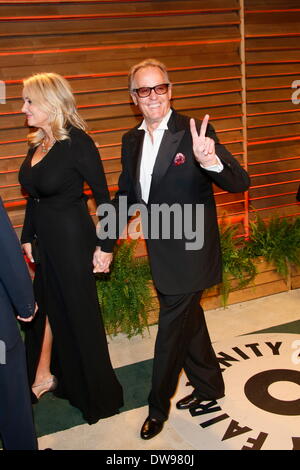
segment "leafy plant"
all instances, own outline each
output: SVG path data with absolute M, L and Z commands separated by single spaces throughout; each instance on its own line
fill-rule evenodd
M 300 218 L 290 219 L 273 218 L 268 224 L 258 217 L 250 225 L 250 236 L 248 241 L 237 236 L 237 227 L 228 226 L 221 230 L 221 245 L 223 261 L 223 279 L 220 286 L 222 303 L 223 307 L 226 307 L 230 291 L 245 287 L 255 278 L 257 271 L 254 262 L 257 257 L 264 257 L 266 261 L 274 264 L 278 272 L 287 279 L 289 277 L 291 263 L 300 267 Z M 124 241 L 116 247 L 113 265 L 109 275 L 100 275 L 97 282 L 97 290 L 106 329 L 109 335 L 115 335 L 120 331 L 126 334 L 129 338 L 138 334 L 143 334 L 144 329 L 148 328 L 147 313 L 152 307 L 152 296 L 149 283 L 151 276 L 148 258 L 135 258 L 134 251 L 137 241 Z
M 115 335 L 120 331 L 127 334 L 128 338 L 138 334 L 142 334 L 144 329 L 148 328 L 147 311 L 151 308 L 152 300 L 152 296 L 149 284 L 151 277 L 149 264 L 147 258 L 138 258 L 134 257 L 134 251 L 137 241 L 123 241 L 115 248 L 114 259 L 110 274 L 100 274 L 97 281 L 97 291 L 106 330 L 111 335 Z
M 273 218 L 267 223 L 257 216 L 255 221 L 250 224 L 251 231 L 250 238 L 247 244 L 246 249 L 247 253 L 253 258 L 263 256 L 269 262 L 274 264 L 277 270 L 283 277 L 287 278 L 289 274 L 291 264 L 300 265 L 300 217 L 293 220 L 279 217 Z
M 221 287 L 220 285 L 222 304 L 225 309 L 227 304 L 229 293 L 233 288 L 232 283 L 233 281 L 232 277 L 238 281 L 237 285 L 234 289 L 238 289 L 244 287 L 248 284 L 255 278 L 257 271 L 249 252 L 245 248 L 244 244 L 241 243 L 237 237 L 237 227 L 228 226 L 220 232 L 221 240 L 222 260 L 223 270 Z

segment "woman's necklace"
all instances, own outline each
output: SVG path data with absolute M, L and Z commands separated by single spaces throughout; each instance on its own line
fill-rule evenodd
M 41 145 L 42 152 L 45 154 L 52 148 L 55 142 L 55 138 L 52 142 L 51 140 L 49 144 L 46 148 L 45 141 L 45 139 L 43 139 Z

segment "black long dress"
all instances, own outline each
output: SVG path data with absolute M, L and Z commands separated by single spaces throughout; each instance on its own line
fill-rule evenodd
M 71 127 L 69 140 L 57 142 L 41 161 L 31 167 L 34 149 L 30 149 L 20 169 L 19 178 L 21 184 L 29 195 L 21 239 L 22 243 L 30 242 L 37 237 L 40 261 L 36 267 L 34 287 L 39 310 L 34 322 L 25 325 L 25 337 L 30 383 L 33 384 L 40 355 L 46 316 L 48 316 L 53 335 L 52 361 L 51 366 L 52 373 L 58 378 L 57 396 L 68 399 L 70 403 L 81 410 L 84 418 L 90 424 L 116 413 L 123 404 L 122 388 L 116 377 L 110 361 L 105 333 L 98 302 L 92 260 L 97 241 L 95 227 L 87 209 L 86 198 L 83 192 L 84 180 L 88 183 L 94 195 L 97 205 L 110 200 L 103 168 L 98 151 L 92 139 L 84 131 Z

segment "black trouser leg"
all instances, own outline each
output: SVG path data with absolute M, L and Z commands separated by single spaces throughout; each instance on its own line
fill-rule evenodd
M 183 367 L 189 381 L 194 388 L 194 395 L 204 400 L 208 400 L 220 398 L 224 395 L 224 383 L 221 370 L 211 343 L 207 327 L 203 310 L 200 304 L 196 305 L 197 313 L 190 318 L 193 323 L 190 327 L 194 334 L 190 339 Z
M 214 383 L 220 382 L 220 370 L 211 346 L 202 309 L 199 305 L 202 293 L 202 291 L 196 293 L 177 295 L 164 295 L 158 292 L 158 296 L 160 303 L 160 309 L 159 326 L 156 340 L 153 366 L 152 387 L 149 397 L 149 415 L 165 421 L 168 417 L 170 400 L 176 388 L 180 371 L 184 366 L 188 374 L 189 379 L 196 388 L 204 385 L 205 393 L 215 388 Z M 211 379 L 213 384 L 208 383 Z

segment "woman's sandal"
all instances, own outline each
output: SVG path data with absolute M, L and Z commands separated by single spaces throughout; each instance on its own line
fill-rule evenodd
M 42 383 L 32 386 L 32 391 L 38 400 L 42 397 L 45 393 L 50 392 L 55 390 L 57 386 L 57 380 L 55 376 L 52 376 L 52 378 Z M 39 388 L 37 387 L 41 387 L 41 390 L 38 391 L 38 393 L 35 393 L 34 389 Z

